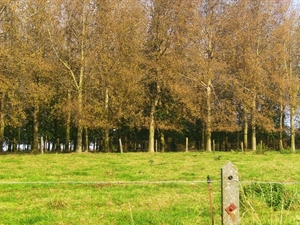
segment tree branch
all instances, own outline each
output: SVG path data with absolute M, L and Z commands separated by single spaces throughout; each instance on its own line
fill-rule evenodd
M 76 87 L 78 90 L 80 86 L 79 85 L 76 79 L 76 77 L 71 67 L 66 61 L 61 58 L 54 45 L 53 38 L 52 40 L 52 35 L 49 29 L 48 28 L 48 32 L 50 39 L 52 48 L 56 56 L 59 60 L 65 67 L 70 73 L 72 78 L 74 82 L 75 87 Z

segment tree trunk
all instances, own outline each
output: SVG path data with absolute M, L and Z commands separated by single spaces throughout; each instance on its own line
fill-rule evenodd
M 230 150 L 229 146 L 230 148 L 229 144 L 230 144 L 228 140 L 228 136 L 226 131 L 225 138 L 225 149 L 226 151 Z
M 85 152 L 89 152 L 89 145 L 88 132 L 88 128 L 85 128 Z
M 156 94 L 153 102 L 151 107 L 150 116 L 149 132 L 148 147 L 148 152 L 152 153 L 155 152 L 155 142 L 154 138 L 155 134 L 155 116 L 156 108 L 158 104 L 159 100 L 160 88 L 159 84 L 156 84 L 156 89 L 157 93 Z
M 49 142 L 48 137 L 46 134 L 45 141 L 45 152 L 48 152 L 49 151 L 50 141 Z
M 109 141 L 110 143 L 109 136 L 109 130 L 107 127 L 104 131 L 104 150 L 105 152 L 109 152 L 110 151 L 109 146 Z
M 283 106 L 284 105 L 280 104 L 280 111 L 279 126 L 279 150 L 282 150 L 283 148 L 283 112 L 284 114 Z
M 38 137 L 39 128 L 38 119 L 39 110 L 39 106 L 35 106 L 33 112 L 33 138 L 32 149 L 31 149 L 33 153 L 38 153 L 38 146 L 39 142 Z
M 82 151 L 82 137 L 83 131 L 82 120 L 81 116 L 82 118 L 82 93 L 81 89 L 77 90 L 79 91 L 78 96 L 78 118 L 79 116 L 78 121 L 77 128 L 78 128 L 77 132 L 77 136 L 76 151 L 77 153 L 81 153 Z
M 56 146 L 55 151 L 57 152 L 61 152 L 60 140 L 58 137 L 56 140 Z
M 109 146 L 109 141 L 110 143 L 109 136 L 109 128 L 105 128 L 104 133 L 104 150 L 105 152 L 109 152 L 110 151 Z M 106 88 L 105 91 L 105 111 L 107 122 L 109 119 L 109 112 L 108 108 L 109 106 L 109 97 L 108 88 Z
M 165 140 L 164 133 L 165 132 L 161 131 L 160 136 L 160 140 L 161 152 L 165 152 Z
M 244 136 L 243 141 L 245 151 L 247 148 L 248 150 L 248 113 L 246 109 L 244 109 Z
M 237 135 L 237 143 L 236 144 L 238 150 L 241 142 L 240 141 L 240 133 L 238 130 Z
M 41 135 L 40 142 L 40 153 L 43 154 L 44 154 L 44 141 L 42 136 Z
M 251 125 L 252 131 L 252 139 L 251 137 L 252 141 L 251 139 L 252 143 L 252 150 L 255 151 L 256 151 L 256 118 L 255 114 L 256 106 L 256 96 L 254 96 L 253 103 L 253 107 L 252 111 L 253 109 L 252 116 L 252 121 Z
M 70 122 L 68 118 L 66 125 L 66 130 L 65 145 L 65 151 L 68 152 L 70 151 L 70 145 L 69 147 L 70 141 Z
M 68 152 L 70 151 L 70 132 L 71 126 L 70 128 L 71 120 L 71 110 L 68 109 L 67 113 L 66 122 L 66 128 L 65 145 L 65 151 Z M 68 105 L 71 104 L 71 95 L 70 90 L 68 90 L 68 94 L 67 99 Z
M 150 120 L 149 131 L 149 135 L 148 152 L 154 153 L 152 152 L 156 151 L 154 149 L 154 144 L 155 128 L 155 121 L 154 117 L 155 113 L 155 105 L 152 105 L 150 115 Z
M 256 127 L 254 123 L 252 126 L 252 150 L 255 151 L 256 151 Z
M 212 118 L 211 113 L 211 81 L 210 79 L 207 85 L 207 113 L 206 130 L 205 134 L 206 140 L 206 151 L 211 152 L 212 148 L 211 150 L 211 122 Z
M 291 149 L 294 153 L 295 151 L 295 108 L 292 104 L 291 106 L 290 115 L 290 131 L 291 135 L 290 133 L 291 137 L 290 137 L 291 139 Z
M 201 146 L 200 144 L 201 150 L 203 150 L 205 149 L 205 129 L 204 126 L 201 130 Z
M 13 142 L 12 151 L 14 152 L 19 151 L 18 146 L 19 141 L 16 140 L 16 138 L 13 138 Z M 18 138 L 19 140 L 21 139 L 19 138 Z M 19 131 L 18 132 L 19 134 Z
M 5 124 L 4 120 L 5 116 L 3 112 L 4 104 L 4 99 L 1 94 L 0 98 L 1 96 L 0 102 L 1 100 L 0 105 L 0 152 L 3 152 L 4 136 L 4 130 Z

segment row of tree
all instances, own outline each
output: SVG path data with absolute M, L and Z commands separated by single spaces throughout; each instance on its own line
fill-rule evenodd
M 74 141 L 76 153 L 85 150 L 91 140 L 101 140 L 103 151 L 110 151 L 111 129 L 118 130 L 119 138 L 131 140 L 145 139 L 145 130 L 149 153 L 155 151 L 155 139 L 159 138 L 162 151 L 165 145 L 166 134 L 176 140 L 176 135 L 191 136 L 201 141 L 200 148 L 212 151 L 212 135 L 222 135 L 226 141 L 229 134 L 242 135 L 239 141 L 244 143 L 244 148 L 256 150 L 257 136 L 262 135 L 276 137 L 277 148 L 283 148 L 285 135 L 290 139 L 289 147 L 295 152 L 296 121 L 299 104 L 300 48 L 300 35 L 299 16 L 291 1 L 283 0 L 88 0 L 0 0 L 0 145 L 14 148 L 17 142 L 31 143 L 31 151 L 38 151 L 40 136 L 48 141 L 59 140 L 65 144 L 65 150 L 69 152 L 70 142 Z

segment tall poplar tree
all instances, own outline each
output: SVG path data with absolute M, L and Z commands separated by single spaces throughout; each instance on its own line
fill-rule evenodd
M 190 88 L 190 96 L 192 93 L 193 99 L 193 116 L 202 121 L 205 139 L 205 151 L 212 151 L 212 132 L 221 128 L 217 128 L 216 124 L 218 120 L 216 116 L 221 113 L 216 109 L 223 104 L 221 100 L 218 96 L 217 86 L 219 86 L 221 77 L 225 72 L 226 67 L 223 56 L 224 52 L 224 40 L 223 28 L 226 17 L 225 15 L 227 4 L 226 6 L 226 1 L 193 1 L 190 11 L 192 16 L 190 25 L 188 22 L 188 35 L 186 39 L 189 41 L 185 55 L 187 58 L 187 63 L 188 67 L 184 73 L 184 77 L 188 80 L 186 86 Z M 231 114 L 229 107 L 227 113 Z M 226 104 L 222 105 L 226 107 Z
M 295 138 L 296 134 L 296 127 L 295 120 L 296 122 L 297 109 L 299 106 L 299 87 L 300 89 L 299 80 L 300 69 L 299 64 L 299 60 L 300 40 L 299 42 L 300 34 L 300 30 L 298 20 L 299 22 L 299 15 L 295 11 L 291 11 L 291 13 L 287 15 L 286 20 L 286 29 L 283 36 L 283 45 L 285 53 L 283 57 L 284 73 L 283 77 L 284 77 L 287 84 L 287 89 L 286 95 L 288 96 L 290 128 L 290 145 L 291 149 L 295 152 L 296 148 Z
M 15 128 L 21 126 L 25 121 L 24 104 L 22 103 L 24 94 L 22 91 L 24 86 L 23 85 L 22 74 L 24 66 L 23 54 L 26 54 L 23 48 L 21 39 L 22 35 L 22 31 L 19 25 L 22 21 L 18 7 L 18 1 L 2 1 L 0 5 L 0 77 L 0 148 L 2 151 L 4 140 L 5 128 L 9 126 Z M 8 143 L 14 141 L 7 138 Z
M 241 0 L 233 4 L 231 14 L 232 27 L 233 53 L 231 58 L 236 57 L 230 63 L 232 71 L 235 77 L 233 80 L 236 100 L 239 102 L 243 123 L 244 143 L 245 147 L 248 148 L 248 131 L 250 122 L 251 138 L 251 147 L 255 152 L 257 142 L 256 140 L 258 127 L 269 132 L 274 128 L 271 112 L 268 108 L 269 103 L 273 100 L 272 92 L 268 91 L 268 87 L 272 87 L 271 83 L 274 78 L 272 76 L 272 58 L 277 52 L 272 50 L 276 44 L 276 35 L 274 35 L 280 24 L 279 18 L 282 16 L 279 5 L 271 1 L 264 1 L 260 0 L 254 1 Z M 236 19 L 238 14 L 239 20 Z
M 149 132 L 148 141 L 148 152 L 155 152 L 155 130 L 157 125 L 158 107 L 163 100 L 162 96 L 166 94 L 170 89 L 169 82 L 172 69 L 171 70 L 172 65 L 170 60 L 175 50 L 171 48 L 174 44 L 174 36 L 176 29 L 176 17 L 180 11 L 181 1 L 173 0 L 154 0 L 146 3 L 147 5 L 147 14 L 149 18 L 149 21 L 147 42 L 145 46 L 143 61 L 143 65 L 145 73 L 144 81 L 145 99 L 145 111 L 146 123 L 148 123 Z
M 52 5 L 51 12 L 51 20 L 48 25 L 50 25 L 48 31 L 52 44 L 52 50 L 63 67 L 64 67 L 68 74 L 67 79 L 72 86 L 73 90 L 72 92 L 74 101 L 72 102 L 77 106 L 73 108 L 74 110 L 74 118 L 77 130 L 76 151 L 80 153 L 83 150 L 82 143 L 84 124 L 84 103 L 87 84 L 86 82 L 91 70 L 92 62 L 87 60 L 93 53 L 94 46 L 96 40 L 91 37 L 93 33 L 94 25 L 96 24 L 94 20 L 95 16 L 96 5 L 94 1 L 90 1 L 86 0 L 82 1 L 76 1 L 60 0 L 62 1 L 57 1 Z

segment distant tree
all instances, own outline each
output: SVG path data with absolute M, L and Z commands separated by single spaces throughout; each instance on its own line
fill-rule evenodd
M 291 43 L 291 29 L 294 29 L 291 22 L 295 14 L 291 13 L 290 9 L 291 5 L 291 2 L 287 0 L 288 1 L 281 1 L 279 4 L 281 12 L 277 17 L 278 21 L 278 26 L 273 33 L 273 35 L 276 40 L 272 49 L 273 53 L 269 56 L 272 63 L 270 66 L 270 72 L 272 76 L 269 83 L 270 85 L 268 88 L 271 92 L 273 96 L 273 101 L 275 104 L 274 108 L 276 112 L 275 121 L 278 133 L 278 149 L 284 149 L 283 142 L 284 133 L 286 133 L 286 127 L 285 123 L 287 108 L 289 104 L 289 96 L 288 92 L 290 86 L 288 77 L 287 72 L 287 63 L 289 56 L 287 48 L 288 44 L 291 47 L 289 43 Z
M 285 26 L 285 31 L 282 37 L 282 42 L 284 50 L 283 60 L 282 63 L 284 67 L 284 72 L 282 76 L 287 86 L 283 90 L 283 96 L 287 96 L 288 100 L 289 109 L 290 131 L 289 130 L 290 136 L 290 140 L 291 138 L 290 145 L 291 149 L 295 152 L 296 148 L 295 143 L 296 127 L 295 122 L 298 106 L 299 108 L 299 75 L 300 73 L 299 60 L 300 40 L 299 42 L 300 35 L 300 31 L 298 22 L 299 20 L 299 15 L 296 11 L 292 11 L 286 15 Z
M 53 74 L 50 52 L 51 50 L 49 41 L 47 28 L 45 27 L 44 22 L 47 18 L 47 1 L 43 0 L 39 0 L 31 3 L 27 2 L 22 6 L 27 9 L 22 16 L 24 21 L 23 26 L 21 40 L 23 40 L 22 49 L 24 50 L 23 57 L 24 65 L 24 70 L 22 74 L 22 78 L 23 92 L 24 96 L 23 101 L 25 103 L 33 123 L 33 136 L 32 151 L 37 153 L 39 142 L 39 129 L 41 122 L 40 118 L 43 108 L 47 107 L 52 98 L 53 88 Z
M 281 15 L 281 11 L 279 5 L 271 1 L 252 1 L 242 0 L 232 5 L 232 38 L 235 42 L 233 46 L 233 54 L 231 58 L 234 60 L 230 62 L 231 70 L 235 77 L 232 81 L 234 83 L 235 97 L 240 106 L 243 124 L 244 142 L 246 149 L 248 146 L 248 123 L 251 122 L 251 146 L 252 150 L 256 151 L 256 144 L 257 128 L 265 129 L 269 132 L 274 130 L 274 123 L 272 117 L 273 112 L 269 106 L 272 101 L 275 102 L 271 92 L 272 85 L 271 83 L 273 79 L 272 58 L 277 53 L 273 49 L 276 44 L 276 37 L 275 33 L 280 24 L 279 19 Z M 239 20 L 235 20 L 238 15 Z
M 48 31 L 52 45 L 52 50 L 68 74 L 65 81 L 68 81 L 69 87 L 72 87 L 72 91 L 68 93 L 73 94 L 72 101 L 73 105 L 72 109 L 77 130 L 76 152 L 82 152 L 83 149 L 82 142 L 84 126 L 84 106 L 85 94 L 87 90 L 87 81 L 91 71 L 92 66 L 92 62 L 88 60 L 94 53 L 95 39 L 92 38 L 96 24 L 94 19 L 95 17 L 96 3 L 92 1 L 78 1 L 58 0 L 52 5 L 49 24 Z
M 91 114 L 93 123 L 92 129 L 102 129 L 104 134 L 104 150 L 109 152 L 110 148 L 109 144 L 110 142 L 109 131 L 113 128 L 141 126 L 141 114 L 142 110 L 141 103 L 144 97 L 141 92 L 140 85 L 141 76 L 142 72 L 140 66 L 141 50 L 145 41 L 146 19 L 142 3 L 135 1 L 126 1 L 126 5 L 123 1 L 109 1 L 100 3 L 99 11 L 96 18 L 99 25 L 96 29 L 95 40 L 102 40 L 95 47 L 95 55 L 90 60 L 94 62 L 94 67 L 92 73 L 92 82 L 96 87 L 88 92 L 95 111 Z
M 186 58 L 185 70 L 182 73 L 186 81 L 185 88 L 186 86 L 188 97 L 185 101 L 192 117 L 202 121 L 205 146 L 206 151 L 212 151 L 212 132 L 218 130 L 235 129 L 234 116 L 232 104 L 227 101 L 224 87 L 228 81 L 225 77 L 226 66 L 226 62 L 223 57 L 225 53 L 226 45 L 225 35 L 223 29 L 226 19 L 226 12 L 227 6 L 226 1 L 193 1 L 190 7 L 191 22 L 187 24 L 187 36 L 181 39 L 185 43 L 186 49 L 182 52 Z M 229 121 L 233 122 L 231 126 L 227 126 Z
M 0 82 L 0 148 L 2 152 L 5 130 L 6 127 L 11 127 L 15 128 L 20 126 L 25 123 L 24 105 L 21 98 L 23 96 L 21 78 L 19 75 L 24 62 L 21 58 L 23 53 L 22 43 L 20 40 L 20 30 L 18 25 L 21 24 L 21 19 L 18 14 L 17 7 L 18 2 L 6 1 L 1 1 L 0 6 Z M 5 141 L 12 142 L 11 138 Z
M 177 129 L 175 124 L 178 118 L 175 118 L 178 111 L 176 108 L 178 98 L 174 92 L 174 78 L 176 63 L 175 58 L 176 46 L 176 42 L 178 30 L 182 25 L 182 21 L 180 21 L 180 10 L 183 9 L 184 5 L 183 1 L 170 1 L 154 0 L 145 3 L 147 8 L 147 15 L 149 19 L 148 25 L 147 37 L 144 52 L 143 60 L 141 64 L 144 70 L 143 87 L 144 85 L 145 101 L 144 109 L 145 121 L 149 129 L 148 146 L 148 152 L 155 152 L 155 132 L 156 128 L 159 128 L 163 144 L 164 141 L 163 136 L 163 130 L 170 129 Z

